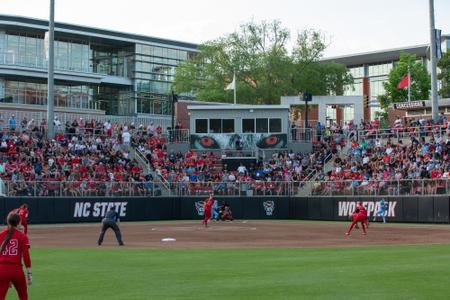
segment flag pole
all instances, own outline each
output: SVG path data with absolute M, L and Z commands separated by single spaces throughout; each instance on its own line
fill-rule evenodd
M 233 75 L 234 89 L 233 87 L 234 95 L 234 105 L 238 104 L 237 103 L 236 94 L 236 76 L 235 69 Z
M 412 101 L 411 100 L 411 74 L 409 66 L 408 68 L 408 102 Z

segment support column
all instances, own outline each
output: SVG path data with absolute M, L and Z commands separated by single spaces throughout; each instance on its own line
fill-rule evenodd
M 2 78 L 0 78 L 0 99 L 6 98 L 5 97 L 5 80 Z
M 320 102 L 318 105 L 318 120 L 319 120 L 321 124 L 326 125 L 326 110 L 327 104 L 323 102 Z
M 361 101 L 362 105 L 363 105 L 364 98 L 364 94 L 368 96 L 368 99 L 370 99 L 370 82 L 368 77 L 364 77 L 363 80 L 363 96 L 360 101 Z M 365 122 L 371 121 L 370 120 L 370 107 L 365 107 L 363 106 L 363 118 Z M 357 124 L 360 124 L 360 119 L 356 120 Z M 355 115 L 356 113 L 356 105 L 355 107 Z

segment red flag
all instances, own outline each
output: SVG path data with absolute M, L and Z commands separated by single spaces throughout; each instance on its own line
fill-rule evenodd
M 399 83 L 398 82 L 397 89 L 405 89 L 403 88 L 408 87 L 409 83 L 409 74 L 408 74 L 406 75 L 405 75 Z

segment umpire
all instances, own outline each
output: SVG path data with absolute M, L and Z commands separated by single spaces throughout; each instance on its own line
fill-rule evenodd
M 119 215 L 115 210 L 115 208 L 113 208 L 108 211 L 107 212 L 104 219 L 103 218 L 102 223 L 101 232 L 98 240 L 98 244 L 99 246 L 102 244 L 106 230 L 111 227 L 116 236 L 116 238 L 120 246 L 124 245 L 121 234 L 120 229 L 118 225 L 119 219 Z

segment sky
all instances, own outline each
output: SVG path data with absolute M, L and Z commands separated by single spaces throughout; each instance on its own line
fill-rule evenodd
M 428 0 L 253 0 L 229 0 L 225 1 L 203 0 L 80 0 L 55 0 L 56 4 L 55 17 L 56 21 L 165 38 L 195 43 L 201 43 L 219 37 L 237 30 L 241 24 L 251 21 L 271 20 L 276 19 L 291 31 L 291 44 L 298 31 L 305 29 L 317 29 L 324 33 L 330 45 L 323 55 L 329 57 L 429 43 L 429 19 Z M 0 14 L 17 15 L 45 19 L 49 17 L 49 0 L 0 0 Z M 450 34 L 450 0 L 434 0 L 436 28 L 442 29 L 443 34 Z

